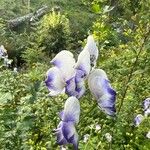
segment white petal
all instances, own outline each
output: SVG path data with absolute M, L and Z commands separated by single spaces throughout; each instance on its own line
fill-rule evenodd
M 98 52 L 99 54 L 98 49 L 98 47 L 97 47 L 93 37 L 92 35 L 89 35 L 87 39 L 87 43 L 85 47 L 85 50 L 89 51 L 90 55 L 90 57 L 91 65 L 94 66 L 96 65 L 96 61 L 98 57 Z
M 64 108 L 63 118 L 62 116 L 63 120 L 64 121 L 71 121 L 77 124 L 78 124 L 79 120 L 80 111 L 80 107 L 79 100 L 75 97 L 71 96 L 73 97 L 69 97 L 66 102 Z
M 88 78 L 88 83 L 90 90 L 92 93 L 96 98 L 97 99 L 99 99 L 99 97 L 104 96 L 105 92 L 106 94 L 105 90 L 105 86 L 104 79 L 108 80 L 106 73 L 101 69 L 94 69 L 90 74 Z
M 62 74 L 65 81 L 71 78 L 75 72 L 74 65 L 75 67 L 75 60 L 72 53 L 70 51 L 64 50 L 60 52 L 52 59 L 51 63 L 57 67 L 61 70 L 61 74 Z
M 84 50 L 83 51 L 82 50 L 80 54 L 79 54 L 77 62 L 75 68 L 79 70 L 83 70 L 86 74 L 86 76 L 88 76 L 91 69 L 90 60 L 90 53 L 88 51 Z
M 61 74 L 60 70 L 56 67 L 54 67 L 50 68 L 47 72 L 47 79 L 45 81 L 46 85 L 48 88 L 50 92 L 49 94 L 52 96 L 55 96 L 59 94 L 64 90 L 65 84 L 65 83 L 61 75 Z

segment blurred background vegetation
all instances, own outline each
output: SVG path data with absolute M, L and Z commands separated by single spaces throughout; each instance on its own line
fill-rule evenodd
M 145 136 L 150 129 L 150 120 L 147 116 L 139 127 L 135 127 L 133 123 L 134 117 L 139 113 L 143 114 L 142 104 L 143 100 L 150 96 L 150 4 L 150 0 L 55 0 L 0 0 L 0 45 L 4 45 L 7 50 L 9 59 L 13 60 L 12 64 L 8 68 L 2 65 L 3 63 L 0 59 L 0 149 L 13 150 L 55 150 L 59 148 L 52 130 L 56 128 L 59 121 L 58 112 L 62 109 L 67 96 L 63 95 L 56 98 L 48 97 L 48 91 L 44 84 L 45 74 L 50 66 L 49 62 L 53 56 L 61 50 L 68 49 L 76 55 L 81 51 L 87 37 L 89 33 L 93 33 L 98 45 L 100 57 L 96 66 L 105 70 L 114 88 L 117 92 L 117 119 L 110 118 L 100 111 L 92 97 L 87 89 L 85 96 L 81 100 L 81 114 L 79 126 L 77 128 L 79 135 L 79 149 L 84 150 L 150 150 L 150 140 Z M 105 133 L 110 133 L 114 139 L 109 143 L 105 137 Z M 89 134 L 89 140 L 84 144 L 84 135 Z M 101 130 L 97 131 L 95 128 L 96 125 L 101 125 Z M 13 67 L 17 67 L 18 71 L 17 73 L 13 71 Z M 71 145 L 68 149 L 72 149 Z

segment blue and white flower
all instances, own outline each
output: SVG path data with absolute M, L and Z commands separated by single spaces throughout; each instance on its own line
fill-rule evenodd
M 111 86 L 106 74 L 102 69 L 94 69 L 90 74 L 88 79 L 88 83 L 91 93 L 93 94 L 97 101 L 99 106 L 102 110 L 103 111 L 107 114 L 112 116 L 115 115 L 116 110 L 115 105 L 116 97 L 116 93 L 115 91 Z
M 64 145 L 69 143 L 73 144 L 75 150 L 78 150 L 78 135 L 76 131 L 75 125 L 77 125 L 79 121 L 80 109 L 80 105 L 78 99 L 75 97 L 72 97 L 68 98 L 65 104 L 64 109 L 60 114 L 61 121 L 58 126 L 56 130 L 55 130 L 57 138 L 57 143 L 60 145 Z
M 145 117 L 141 114 L 138 114 L 134 119 L 134 125 L 137 127 L 140 125 L 144 118 Z

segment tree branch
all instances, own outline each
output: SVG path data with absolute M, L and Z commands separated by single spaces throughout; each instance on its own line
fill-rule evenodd
M 14 28 L 18 26 L 23 23 L 28 21 L 29 22 L 33 22 L 36 18 L 40 18 L 41 17 L 45 14 L 46 14 L 46 13 L 48 10 L 48 6 L 44 6 L 39 9 L 34 13 L 30 13 L 26 15 L 13 19 L 12 19 L 7 22 L 9 27 L 10 28 Z

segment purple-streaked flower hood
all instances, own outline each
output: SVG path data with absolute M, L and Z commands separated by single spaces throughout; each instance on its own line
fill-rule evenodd
M 72 53 L 70 51 L 64 50 L 60 52 L 51 60 L 51 63 L 55 66 L 60 69 L 62 76 L 65 81 L 69 80 L 74 74 L 75 72 L 74 65 L 75 67 L 75 60 Z
M 57 138 L 57 143 L 60 145 L 68 144 L 69 143 L 73 144 L 75 150 L 79 149 L 78 148 L 78 135 L 76 131 L 75 125 L 77 125 L 79 121 L 80 111 L 80 105 L 78 99 L 75 97 L 71 97 L 67 99 L 65 104 L 64 109 L 60 114 L 61 121 L 58 126 L 56 130 L 55 130 Z
M 94 69 L 90 74 L 88 78 L 88 83 L 91 93 L 93 94 L 97 101 L 99 106 L 106 114 L 114 116 L 113 115 L 115 114 L 116 110 L 115 108 L 116 94 L 115 90 L 111 87 L 110 83 L 106 74 L 102 69 Z
M 51 96 L 55 96 L 59 94 L 64 90 L 65 84 L 65 83 L 61 75 L 61 74 L 60 70 L 56 67 L 54 67 L 50 68 L 47 72 L 47 77 L 45 81 L 45 83 L 47 87 L 50 92 L 49 95 Z

